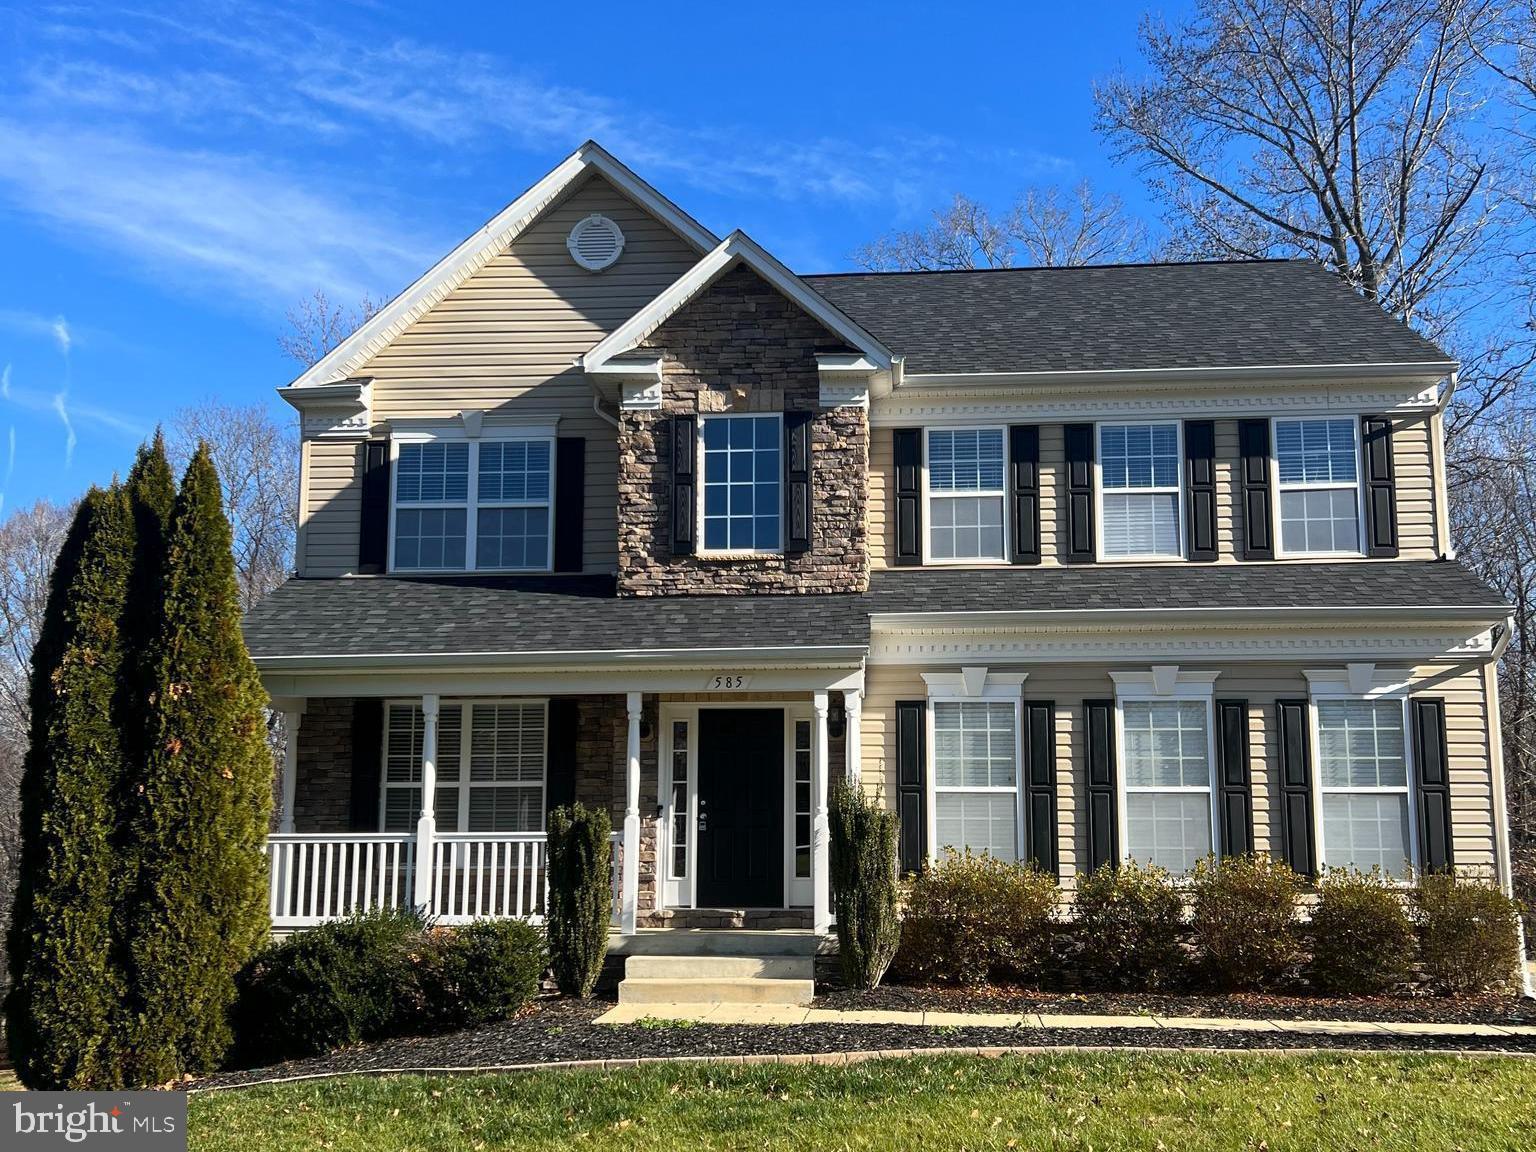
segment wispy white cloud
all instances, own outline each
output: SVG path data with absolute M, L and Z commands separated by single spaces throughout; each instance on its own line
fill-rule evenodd
M 12 365 L 7 363 L 0 372 L 0 399 L 10 400 L 11 390 L 10 386 Z
M 67 358 L 70 353 L 73 340 L 68 322 L 63 316 L 58 316 L 51 323 L 50 330 L 62 354 Z
M 72 464 L 73 456 L 77 443 L 77 439 L 67 402 L 67 392 L 61 391 L 53 395 L 52 402 L 52 407 L 62 423 L 66 434 L 64 468 L 69 468 Z
M 112 433 L 126 440 L 141 440 L 146 434 L 146 426 L 143 421 L 127 413 L 108 407 L 91 403 L 82 403 L 70 397 L 68 386 L 56 391 L 45 391 L 12 385 L 11 364 L 0 372 L 0 398 L 10 403 L 19 411 L 59 416 L 60 403 L 66 405 L 65 423 L 76 420 L 85 425 Z

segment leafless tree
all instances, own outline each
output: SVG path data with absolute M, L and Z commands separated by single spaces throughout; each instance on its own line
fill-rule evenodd
M 169 438 L 169 452 L 179 475 L 200 441 L 207 441 L 220 476 L 226 511 L 232 525 L 234 555 L 243 608 L 248 609 L 286 579 L 293 569 L 298 497 L 298 445 L 293 426 L 278 421 L 263 405 L 233 405 L 212 399 L 177 413 Z
M 287 313 L 288 330 L 277 337 L 280 350 L 288 357 L 307 367 L 314 365 L 359 327 L 379 311 L 380 305 L 366 294 L 355 309 L 347 310 L 339 305 L 333 304 L 324 290 L 318 288 Z
M 997 219 L 985 206 L 958 194 L 947 209 L 933 212 L 933 222 L 925 229 L 888 234 L 854 253 L 854 261 L 873 271 L 967 270 L 1021 266 L 1067 266 L 1135 259 L 1145 250 L 1145 227 L 1127 215 L 1119 196 L 1097 196 L 1086 180 L 1068 192 L 1056 187 L 1028 188 L 1008 211 Z

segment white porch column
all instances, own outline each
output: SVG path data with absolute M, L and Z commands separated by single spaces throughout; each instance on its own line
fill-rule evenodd
M 851 786 L 856 788 L 860 785 L 862 748 L 861 741 L 861 711 L 862 691 L 855 689 L 844 690 L 846 779 Z
M 439 697 L 435 694 L 424 694 L 420 700 L 423 719 L 421 773 L 421 810 L 417 828 L 416 865 L 414 891 L 414 904 L 430 913 L 435 879 L 433 848 L 435 833 L 434 805 L 435 801 Z
M 816 934 L 823 935 L 830 929 L 831 919 L 829 861 L 828 789 L 828 692 L 816 691 L 813 697 L 816 719 L 813 740 L 812 772 L 813 810 L 811 871 L 813 887 L 813 928 Z
M 306 709 L 306 701 L 302 699 L 287 699 L 274 702 L 282 718 L 284 741 L 281 787 L 281 804 L 279 816 L 279 832 L 290 833 L 295 831 L 294 809 L 295 805 L 298 756 L 298 744 L 301 721 Z
M 641 692 L 629 692 L 626 697 L 627 721 L 626 804 L 622 849 L 621 932 L 629 937 L 637 933 L 638 907 L 640 819 L 639 806 L 640 782 L 640 731 L 643 697 Z

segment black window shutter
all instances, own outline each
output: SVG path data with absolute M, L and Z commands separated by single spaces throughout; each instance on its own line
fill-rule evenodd
M 558 572 L 582 572 L 585 499 L 585 439 L 578 437 L 561 437 L 556 440 L 555 481 L 554 570 Z
M 786 507 L 785 550 L 790 553 L 803 553 L 811 548 L 811 497 L 812 413 L 805 411 L 789 411 L 784 414 L 785 438 L 785 491 Z
M 1188 558 L 1192 561 L 1216 561 L 1217 555 L 1215 462 L 1215 425 L 1212 420 L 1185 421 L 1184 436 L 1186 471 L 1188 533 Z
M 358 571 L 362 573 L 383 573 L 387 566 L 390 504 L 390 457 L 388 440 L 370 440 L 360 445 L 362 469 Z
M 1040 531 L 1040 495 L 1039 476 L 1040 454 L 1039 427 L 1035 425 L 1014 425 L 1009 427 L 1010 512 L 1011 546 L 1011 562 L 1015 564 L 1039 564 L 1041 560 Z
M 894 429 L 895 505 L 896 548 L 893 560 L 894 565 L 920 565 L 922 561 L 922 505 L 923 431 L 919 428 Z
M 926 701 L 896 701 L 897 808 L 899 820 L 899 866 L 904 873 L 920 871 L 927 860 L 926 810 Z
M 570 807 L 576 800 L 576 746 L 579 728 L 577 700 L 568 696 L 549 699 L 547 710 L 546 812 L 560 806 Z
M 1244 560 L 1272 560 L 1275 556 L 1273 537 L 1273 520 L 1270 475 L 1270 428 L 1267 419 L 1247 419 L 1238 422 L 1244 536 L 1242 556 Z
M 1372 557 L 1397 557 L 1399 553 L 1392 440 L 1392 422 L 1386 417 L 1362 417 L 1362 436 L 1366 490 L 1366 526 L 1367 554 Z
M 1281 789 L 1281 838 L 1286 860 L 1298 874 L 1312 878 L 1317 873 L 1313 811 L 1311 755 L 1309 727 L 1309 702 L 1305 700 L 1277 700 L 1276 705 L 1277 734 Z
M 1217 756 L 1221 825 L 1219 831 L 1220 854 L 1225 857 L 1249 854 L 1253 849 L 1251 773 L 1248 702 L 1241 699 L 1220 699 L 1215 701 L 1217 732 Z
M 1063 426 L 1067 477 L 1067 547 L 1063 559 L 1069 563 L 1089 563 L 1096 559 L 1093 469 L 1095 454 L 1093 424 L 1071 424 Z
M 1059 874 L 1059 858 L 1057 840 L 1057 778 L 1055 762 L 1055 736 L 1054 703 L 1045 701 L 1026 701 L 1023 705 L 1027 826 L 1027 859 L 1051 874 Z
M 672 474 L 671 497 L 672 533 L 671 550 L 674 555 L 692 555 L 696 546 L 695 519 L 695 496 L 697 416 L 677 416 L 672 419 Z
M 350 817 L 350 830 L 360 832 L 378 832 L 381 801 L 381 767 L 384 732 L 384 703 L 378 698 L 360 698 L 353 701 L 352 734 L 352 761 Z
M 1084 702 L 1085 732 L 1085 758 L 1087 774 L 1088 828 L 1088 870 L 1092 871 L 1106 864 L 1116 864 L 1119 858 L 1118 837 L 1116 758 L 1114 720 L 1115 706 L 1113 700 L 1089 700 Z
M 1454 863 L 1445 701 L 1437 697 L 1413 697 L 1410 703 L 1414 763 L 1417 779 L 1417 798 L 1421 869 L 1426 872 L 1440 872 L 1450 870 Z

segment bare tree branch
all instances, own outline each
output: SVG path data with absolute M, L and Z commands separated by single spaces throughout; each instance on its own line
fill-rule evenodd
M 277 336 L 278 347 L 285 355 L 307 367 L 315 364 L 379 311 L 380 305 L 365 295 L 354 310 L 347 311 L 332 303 L 324 290 L 318 288 L 287 313 L 288 331 Z

